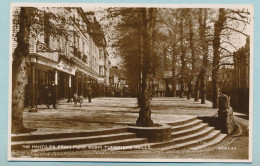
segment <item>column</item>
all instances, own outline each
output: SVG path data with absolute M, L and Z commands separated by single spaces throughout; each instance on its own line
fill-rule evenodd
M 84 76 L 82 71 L 81 76 L 81 96 L 85 95 L 84 94 Z
M 58 97 L 58 70 L 55 69 L 55 90 L 56 94 L 55 95 L 56 99 L 56 103 L 57 105 Z
M 87 96 L 87 95 L 88 91 L 87 93 L 89 84 L 88 81 L 89 81 L 88 76 L 89 75 L 86 75 L 86 87 L 85 85 L 86 91 L 86 98 Z
M 78 72 L 76 72 L 75 77 L 75 93 L 79 94 L 78 93 Z M 74 95 L 74 94 L 73 93 L 73 95 Z
M 71 93 L 72 95 L 71 89 L 72 91 L 71 84 L 71 75 L 69 75 L 69 81 L 68 79 L 69 83 L 68 88 L 69 86 L 68 93 L 68 98 L 67 102 L 71 102 L 71 97 L 72 97 Z
M 29 112 L 37 112 L 36 107 L 36 77 L 35 64 L 32 63 L 31 66 L 31 84 L 32 82 L 31 90 L 32 94 L 31 92 L 31 110 L 30 108 Z
M 98 97 L 98 91 L 97 80 L 95 78 L 95 96 Z

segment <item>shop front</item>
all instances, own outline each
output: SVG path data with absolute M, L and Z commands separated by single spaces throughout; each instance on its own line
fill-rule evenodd
M 71 80 L 75 72 L 75 68 L 71 67 L 69 62 L 66 62 L 62 60 L 58 62 L 54 61 L 38 55 L 30 55 L 27 70 L 27 76 L 28 74 L 27 83 L 25 89 L 25 106 L 31 106 L 32 110 L 35 110 L 37 107 L 37 105 L 46 104 L 46 98 L 48 91 L 46 91 L 47 86 L 49 88 L 52 82 L 56 83 L 55 84 L 56 92 L 56 99 L 62 99 L 71 98 Z

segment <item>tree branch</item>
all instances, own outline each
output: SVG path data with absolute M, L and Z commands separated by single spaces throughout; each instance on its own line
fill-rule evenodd
M 222 29 L 229 29 L 236 32 L 241 34 L 247 37 L 250 36 L 240 31 L 230 27 L 225 27 Z
M 223 50 L 224 50 L 229 53 L 232 54 L 229 50 L 225 48 L 220 46 L 220 49 Z
M 242 22 L 246 24 L 248 24 L 250 23 L 242 19 L 239 19 L 235 17 L 227 16 L 228 19 L 234 20 Z
M 238 50 L 232 43 L 227 41 L 222 41 L 224 42 L 221 42 L 221 44 L 224 43 L 226 43 L 230 45 L 234 48 L 235 48 L 236 52 Z
M 239 11 L 231 10 L 230 9 L 230 13 L 234 13 L 241 17 L 242 18 L 248 18 L 245 16 L 241 14 L 245 14 L 249 15 L 251 14 L 247 11 L 243 11 L 245 10 L 240 11 L 238 10 Z

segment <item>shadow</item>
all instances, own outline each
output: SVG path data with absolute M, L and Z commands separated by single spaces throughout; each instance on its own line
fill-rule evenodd
M 175 108 L 188 108 L 193 109 L 200 108 L 208 108 L 201 104 L 201 106 L 196 106 L 198 107 L 187 105 L 162 105 L 164 106 L 156 105 L 151 105 L 152 110 L 154 108 L 158 108 L 156 109 L 160 108 L 164 108 L 168 107 Z M 209 109 L 213 109 L 210 107 L 208 107 Z
M 249 120 L 249 116 L 247 115 L 234 115 L 237 117 L 247 120 Z
M 208 126 L 215 127 L 216 130 L 220 130 L 223 134 L 224 133 L 223 130 L 223 126 L 221 122 L 219 121 L 218 117 L 214 116 L 215 117 L 197 117 L 203 121 L 203 123 L 207 123 L 210 125 Z M 240 130 L 237 124 L 235 124 L 235 127 L 233 133 L 229 134 L 232 135 L 233 135 L 240 131 Z M 241 132 L 244 132 L 243 129 Z
M 29 133 L 37 131 L 37 129 L 31 128 L 29 128 L 23 127 L 22 131 L 16 132 L 11 134 L 22 134 Z
M 203 121 L 203 123 L 208 123 L 210 127 L 211 126 L 216 128 L 214 129 L 221 130 L 221 125 L 218 119 L 218 117 L 197 117 Z

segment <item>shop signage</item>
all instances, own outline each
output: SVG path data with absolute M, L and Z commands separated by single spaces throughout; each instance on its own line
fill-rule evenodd
M 31 57 L 30 60 L 30 62 L 35 62 L 33 63 L 40 64 L 46 66 L 53 67 L 51 68 L 56 68 L 57 63 L 51 61 L 40 59 L 36 59 L 35 57 Z
M 56 68 L 61 71 L 74 75 L 75 75 L 76 69 L 70 66 L 62 61 L 60 61 L 57 66 Z

